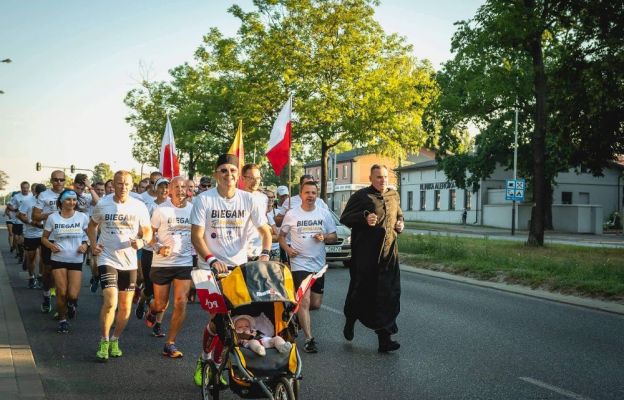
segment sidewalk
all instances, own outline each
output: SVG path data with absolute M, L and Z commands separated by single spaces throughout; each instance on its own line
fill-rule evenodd
M 37 370 L 28 339 L 9 279 L 4 260 L 0 254 L 0 400 L 46 399 L 40 375 Z M 6 230 L 6 226 L 3 222 L 0 230 Z
M 411 221 L 406 223 L 406 227 L 405 232 L 415 234 L 431 234 L 467 237 L 489 238 L 499 240 L 526 241 L 528 237 L 528 231 L 518 229 L 512 237 L 510 230 L 506 229 L 477 225 L 469 223 L 465 225 L 457 224 L 448 224 L 424 222 Z M 579 234 L 551 231 L 545 231 L 544 236 L 544 240 L 545 244 L 570 244 L 579 246 L 598 247 L 607 247 L 624 248 L 624 235 L 610 233 L 601 235 L 589 234 Z

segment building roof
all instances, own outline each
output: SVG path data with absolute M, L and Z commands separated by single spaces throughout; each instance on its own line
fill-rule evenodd
M 354 160 L 358 156 L 369 154 L 372 154 L 366 150 L 368 149 L 357 148 L 359 149 L 355 149 L 345 152 L 337 154 L 337 162 L 340 162 Z M 321 165 L 321 160 L 315 160 L 304 164 L 304 168 L 312 167 Z
M 436 167 L 438 163 L 435 159 L 431 160 L 428 160 L 408 165 L 398 168 L 394 169 L 397 171 L 406 171 L 422 169 L 427 168 Z

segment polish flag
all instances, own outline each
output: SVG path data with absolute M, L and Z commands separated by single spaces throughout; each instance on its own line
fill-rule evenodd
M 174 141 L 173 132 L 169 118 L 169 116 L 167 116 L 166 128 L 163 136 L 160 154 L 160 160 L 159 169 L 163 176 L 169 179 L 180 175 L 180 170 L 179 161 Z
M 276 175 L 280 175 L 284 166 L 288 163 L 289 159 L 291 143 L 291 123 L 292 101 L 292 97 L 290 97 L 285 104 L 279 114 L 273 126 L 270 137 L 266 153 L 265 153 L 273 168 Z
M 244 148 L 243 141 L 242 120 L 240 120 L 238 129 L 234 140 L 227 154 L 237 155 L 239 161 L 238 165 L 239 175 L 238 188 L 241 189 L 243 188 L 242 167 L 245 165 L 244 160 Z
M 293 313 L 297 312 L 300 305 L 301 301 L 308 290 L 314 285 L 315 281 L 323 276 L 326 272 L 328 268 L 328 265 L 325 265 L 321 270 L 314 274 L 308 275 L 301 283 L 295 294 L 295 302 L 297 303 Z

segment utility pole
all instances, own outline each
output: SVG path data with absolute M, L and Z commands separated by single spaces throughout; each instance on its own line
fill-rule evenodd
M 517 164 L 518 132 L 518 109 L 516 106 L 515 111 L 515 116 L 514 139 L 514 160 L 513 175 L 514 185 L 516 185 L 517 175 Z M 517 204 L 515 198 L 515 192 L 514 197 L 512 203 L 512 211 L 511 232 L 511 236 L 515 235 L 515 231 L 517 211 Z

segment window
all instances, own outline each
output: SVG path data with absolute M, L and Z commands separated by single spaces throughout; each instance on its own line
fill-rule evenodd
M 338 167 L 336 167 L 335 170 L 335 178 L 338 179 Z
M 424 211 L 425 209 L 426 211 L 426 191 L 422 190 L 420 192 L 420 210 Z
M 407 205 L 407 209 L 408 211 L 412 211 L 413 209 L 413 193 L 412 191 L 408 191 Z
M 472 192 L 465 190 L 464 204 L 464 208 L 467 210 L 471 210 L 471 204 Z
M 347 164 L 343 164 L 343 178 L 347 178 L 348 170 L 348 166 Z
M 561 203 L 564 204 L 572 204 L 572 192 L 562 192 L 561 196 Z
M 456 190 L 454 189 L 449 189 L 449 200 L 448 209 L 451 210 L 455 210 L 456 208 Z
M 434 210 L 440 210 L 441 197 L 440 190 L 434 190 Z
M 581 204 L 590 204 L 590 193 L 586 192 L 579 192 L 579 199 L 578 203 Z

